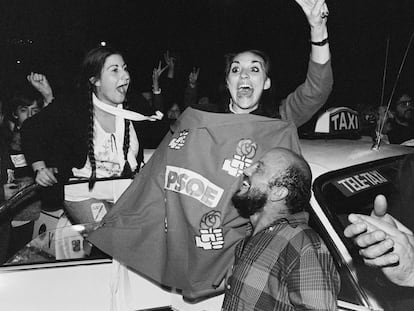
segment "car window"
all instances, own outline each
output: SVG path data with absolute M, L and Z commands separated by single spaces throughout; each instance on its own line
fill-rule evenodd
M 328 243 L 337 259 L 341 274 L 341 288 L 340 299 L 356 303 L 366 302 L 369 296 L 387 309 L 391 309 L 409 297 L 414 297 L 414 291 L 410 289 L 401 289 L 389 283 L 382 275 L 379 269 L 371 268 L 364 264 L 357 248 L 350 239 L 345 238 L 343 234 L 344 229 L 349 223 L 347 218 L 350 213 L 370 214 L 372 210 L 375 196 L 379 194 L 384 194 L 388 202 L 388 211 L 410 229 L 414 228 L 414 212 L 412 208 L 414 200 L 414 191 L 412 191 L 412 181 L 414 177 L 414 154 L 390 158 L 383 160 L 371 162 L 326 174 L 316 179 L 314 183 L 314 192 L 316 200 L 328 218 L 336 233 L 340 238 L 352 258 L 352 262 L 346 262 L 345 257 L 338 249 L 326 230 L 326 224 L 315 222 L 321 235 L 328 238 Z M 355 295 L 356 287 L 362 289 L 360 295 Z

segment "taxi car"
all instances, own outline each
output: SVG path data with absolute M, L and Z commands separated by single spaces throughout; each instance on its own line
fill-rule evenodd
M 410 189 L 414 175 L 414 148 L 404 146 L 384 144 L 373 148 L 372 137 L 358 137 L 358 114 L 349 108 L 335 108 L 327 111 L 321 116 L 316 124 L 317 133 L 301 139 L 302 153 L 310 165 L 313 176 L 313 195 L 311 199 L 311 225 L 324 239 L 334 258 L 341 276 L 341 289 L 338 299 L 338 310 L 398 310 L 400 303 L 409 303 L 414 292 L 409 289 L 401 289 L 388 283 L 377 269 L 369 268 L 364 264 L 352 242 L 342 234 L 347 222 L 347 215 L 354 212 L 369 214 L 372 209 L 374 197 L 378 194 L 385 194 L 388 200 L 391 213 L 409 227 L 414 227 L 414 217 L 408 207 L 414 198 Z M 52 213 L 43 213 L 35 225 L 34 239 L 7 262 L 0 267 L 0 310 L 7 310 L 163 310 L 220 310 L 223 294 L 195 303 L 187 302 L 176 292 L 159 286 L 137 274 L 120 268 L 111 258 L 95 249 L 89 249 L 85 238 L 94 228 L 94 224 L 70 225 L 62 210 Z M 150 157 L 152 151 L 147 151 L 146 160 Z

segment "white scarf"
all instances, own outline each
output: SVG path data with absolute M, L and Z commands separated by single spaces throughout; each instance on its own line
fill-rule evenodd
M 145 116 L 139 113 L 133 111 L 127 110 L 122 108 L 122 104 L 118 104 L 117 107 L 112 106 L 104 103 L 98 99 L 94 93 L 93 94 L 93 104 L 100 109 L 106 112 L 119 117 L 130 120 L 135 121 L 143 121 L 147 120 L 152 121 L 160 120 L 164 117 L 163 116 L 162 112 L 156 110 L 156 114 L 151 116 Z
M 230 112 L 231 112 L 235 114 L 237 114 L 233 108 L 231 99 L 229 105 L 229 107 Z

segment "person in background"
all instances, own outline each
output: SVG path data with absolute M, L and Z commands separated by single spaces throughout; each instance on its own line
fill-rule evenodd
M 6 138 L 7 128 L 4 121 L 5 119 L 4 105 L 4 101 L 0 98 L 0 203 L 5 201 L 4 186 L 7 182 L 7 169 L 6 160 L 8 163 L 8 146 Z M 4 215 L 0 215 L 0 264 L 3 264 L 6 260 L 8 256 L 9 243 L 10 239 L 10 221 Z
M 39 112 L 41 107 L 38 100 L 31 100 L 23 96 L 12 98 L 8 103 L 12 112 L 9 120 L 10 132 L 7 149 L 7 181 L 3 186 L 6 201 L 20 190 L 34 182 L 32 169 L 27 163 L 21 147 L 21 128 L 24 122 Z M 19 206 L 19 212 L 12 216 L 11 224 L 12 228 L 11 232 L 10 249 L 9 253 L 12 254 L 30 241 L 33 233 L 34 222 L 40 215 L 41 203 L 38 197 L 24 203 Z
M 407 93 L 403 93 L 396 101 L 393 106 L 393 114 L 394 118 L 391 120 L 390 131 L 387 133 L 390 143 L 397 144 L 403 144 L 409 141 L 414 139 L 414 103 L 412 97 Z
M 158 110 L 165 114 L 168 110 L 168 108 L 171 104 L 173 90 L 176 86 L 175 85 L 175 57 L 171 56 L 168 50 L 164 54 L 164 58 L 165 66 L 162 66 L 162 61 L 160 60 L 157 67 L 153 68 L 152 74 L 151 87 L 151 92 L 147 89 L 141 92 L 142 96 L 149 102 L 151 107 L 155 110 Z M 166 77 L 162 80 L 162 75 L 166 69 L 167 71 Z
M 164 55 L 165 66 L 163 68 L 160 60 L 158 66 L 153 69 L 152 74 L 152 90 L 141 92 L 142 97 L 146 100 L 145 104 L 140 98 L 136 98 L 138 104 L 137 106 L 138 112 L 145 115 L 149 115 L 153 111 L 160 111 L 167 116 L 158 122 L 147 121 L 134 123 L 135 130 L 140 134 L 140 139 L 143 149 L 156 149 L 165 135 L 170 129 L 170 115 L 169 111 L 171 103 L 175 73 L 175 57 L 170 56 L 169 50 Z M 167 75 L 166 79 L 161 79 L 162 75 L 165 70 L 167 70 Z
M 189 73 L 186 87 L 184 91 L 184 97 L 183 110 L 188 107 L 192 107 L 195 108 L 198 98 L 198 77 L 200 72 L 200 68 L 194 67 L 193 67 L 192 71 Z
M 168 69 L 167 77 L 163 82 L 164 84 L 163 89 L 165 90 L 164 95 L 165 103 L 164 108 L 165 113 L 167 118 L 166 119 L 170 125 L 176 121 L 183 110 L 183 106 L 180 104 L 180 100 L 177 95 L 180 88 L 177 81 L 177 76 L 176 72 L 177 68 L 177 56 L 172 54 L 167 50 L 164 54 L 164 60 Z
M 4 121 L 8 126 L 10 132 L 9 135 L 16 150 L 21 151 L 20 130 L 24 121 L 36 114 L 43 108 L 53 101 L 54 98 L 52 89 L 45 75 L 32 72 L 26 76 L 27 80 L 31 86 L 24 85 L 16 90 L 11 98 L 7 103 L 7 112 L 5 112 L 6 120 Z
M 164 111 L 163 104 L 162 91 L 160 87 L 160 83 L 159 81 L 162 74 L 168 67 L 168 65 L 167 65 L 162 68 L 161 65 L 162 65 L 160 60 L 158 67 L 154 67 L 152 74 L 152 88 L 151 92 L 147 91 L 141 93 L 143 97 L 147 100 L 151 108 L 162 112 Z
M 167 113 L 167 117 L 171 124 L 175 122 L 177 120 L 181 113 L 181 110 L 178 104 L 177 103 L 173 103 L 169 109 L 168 109 Z
M 242 217 L 249 218 L 251 226 L 248 227 L 245 239 L 239 242 L 235 251 L 235 263 L 227 282 L 222 310 L 294 310 L 336 310 L 337 298 L 340 286 L 340 279 L 332 257 L 323 241 L 315 231 L 308 226 L 309 215 L 306 210 L 309 205 L 312 178 L 309 165 L 302 157 L 287 149 L 275 148 L 266 152 L 264 156 L 244 171 L 244 178 L 239 190 L 234 195 L 232 201 Z
M 7 137 L 7 158 L 3 163 L 6 167 L 7 179 L 3 186 L 5 200 L 9 199 L 20 190 L 34 182 L 32 169 L 27 163 L 22 150 L 21 141 L 21 128 L 26 121 L 39 112 L 44 106 L 49 104 L 53 99 L 53 94 L 52 89 L 45 75 L 33 72 L 27 75 L 27 80 L 31 86 L 28 88 L 23 87 L 16 91 L 16 95 L 8 102 L 8 123 L 9 129 Z M 12 215 L 9 247 L 8 256 L 12 255 L 32 239 L 33 231 L 34 221 L 39 218 L 41 209 L 41 202 L 38 196 L 34 196 L 20 205 Z
M 99 221 L 127 186 L 121 181 L 111 181 L 96 183 L 97 178 L 120 177 L 131 178 L 140 167 L 141 159 L 137 159 L 139 144 L 137 134 L 131 121 L 160 119 L 159 115 L 146 117 L 128 109 L 127 94 L 130 82 L 130 76 L 124 58 L 120 52 L 110 47 L 100 46 L 89 51 L 83 61 L 78 93 L 75 98 L 60 98 L 24 124 L 22 132 L 23 151 L 35 174 L 35 181 L 51 194 L 46 197 L 56 198 L 55 203 L 65 199 L 65 208 L 73 223 L 82 223 Z M 87 179 L 88 183 L 67 185 L 63 195 L 63 186 L 70 178 Z
M 384 107 L 380 107 L 378 113 L 379 114 L 378 121 L 379 125 L 376 127 L 380 128 L 382 125 L 382 133 L 385 137 L 386 141 L 392 144 L 401 144 L 410 146 L 414 146 L 414 103 L 412 97 L 406 92 L 402 92 L 401 94 L 392 104 L 384 122 L 385 111 Z

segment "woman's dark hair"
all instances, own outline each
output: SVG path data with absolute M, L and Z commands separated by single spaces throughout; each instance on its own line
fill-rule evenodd
M 99 79 L 106 60 L 111 55 L 123 55 L 119 51 L 107 46 L 100 46 L 89 51 L 84 58 L 82 65 L 81 75 L 79 83 L 79 87 L 81 91 L 86 92 L 89 106 L 88 143 L 88 156 L 91 166 L 92 171 L 89 180 L 89 189 L 92 189 L 96 181 L 96 163 L 94 151 L 94 108 L 92 98 L 92 94 L 95 93 L 95 87 L 94 82 Z M 125 120 L 124 142 L 123 149 L 125 163 L 122 175 L 128 177 L 132 175 L 131 167 L 127 159 L 130 141 L 130 121 L 126 119 Z M 126 100 L 124 103 L 124 108 L 126 108 Z
M 270 59 L 268 55 L 264 52 L 260 50 L 250 49 L 251 50 L 246 50 L 234 53 L 229 53 L 225 55 L 225 80 L 226 80 L 231 68 L 231 65 L 235 58 L 237 56 L 243 53 L 251 53 L 256 55 L 262 58 L 264 62 L 263 63 L 265 71 L 267 77 L 269 77 L 271 68 Z
M 230 72 L 231 66 L 235 58 L 239 55 L 243 53 L 251 53 L 260 57 L 263 59 L 263 64 L 266 76 L 270 78 L 271 72 L 271 66 L 270 57 L 264 52 L 260 50 L 254 49 L 250 49 L 233 53 L 229 53 L 225 55 L 225 65 L 224 78 L 222 88 L 226 91 L 222 92 L 222 99 L 220 103 L 221 108 L 226 110 L 230 97 L 230 95 L 226 86 L 227 84 L 227 77 Z M 273 100 L 274 94 L 273 86 L 271 86 L 270 89 L 263 93 L 259 101 L 260 106 L 265 106 L 261 109 L 268 111 L 268 115 L 276 118 L 280 118 L 279 109 L 275 109 L 275 105 Z

